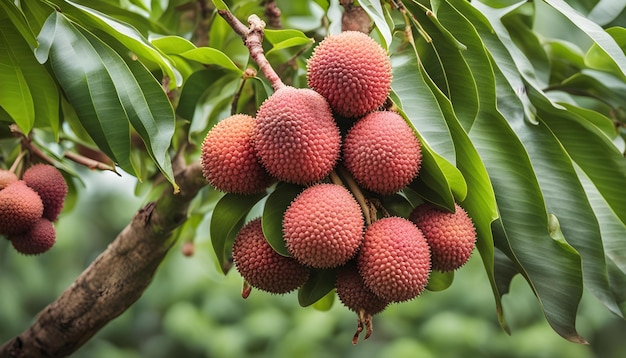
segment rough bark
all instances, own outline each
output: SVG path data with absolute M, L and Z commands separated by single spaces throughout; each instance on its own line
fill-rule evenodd
M 157 201 L 149 203 L 139 210 L 131 221 L 108 247 L 76 280 L 58 299 L 43 309 L 37 316 L 32 326 L 0 347 L 0 358 L 9 357 L 64 357 L 76 351 L 106 324 L 129 308 L 139 298 L 150 283 L 157 268 L 175 242 L 172 235 L 173 230 L 182 224 L 186 218 L 189 203 L 206 183 L 202 175 L 200 162 L 196 162 L 179 170 L 175 176 L 181 190 L 177 195 L 168 189 Z

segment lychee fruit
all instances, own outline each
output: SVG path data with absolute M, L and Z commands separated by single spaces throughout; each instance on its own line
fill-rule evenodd
M 326 98 L 335 113 L 345 117 L 355 118 L 377 109 L 385 102 L 390 92 L 392 76 L 390 60 L 385 50 L 374 40 L 366 34 L 356 31 L 346 31 L 341 33 L 326 37 L 314 50 L 307 64 L 307 70 L 308 86 Z
M 410 127 L 400 115 L 394 112 L 386 111 L 377 111 L 369 114 L 355 123 L 346 136 L 343 147 L 343 163 L 359 185 L 371 191 L 384 195 L 392 194 L 407 186 L 418 174 L 421 164 L 421 147 L 419 141 Z
M 353 339 L 353 344 L 357 344 L 360 333 L 365 329 L 366 331 L 365 339 L 369 338 L 373 329 L 372 320 L 372 316 L 383 311 L 387 307 L 388 302 L 375 295 L 365 284 L 359 273 L 355 260 L 351 260 L 346 264 L 338 268 L 336 274 L 336 292 L 343 305 L 352 311 L 357 313 L 358 317 L 357 329 Z
M 364 222 L 361 208 L 350 192 L 342 186 L 334 184 L 323 183 L 306 188 L 295 198 L 285 212 L 283 218 L 283 236 L 289 253 L 297 260 L 303 264 L 316 268 L 331 268 L 339 266 L 345 263 L 354 256 L 363 239 Z
M 257 218 L 242 227 L 235 238 L 232 255 L 236 269 L 248 284 L 258 289 L 268 292 L 278 294 L 287 293 L 296 289 L 304 284 L 308 278 L 310 270 L 292 258 L 280 255 L 269 245 L 262 231 L 261 219 Z
M 4 189 L 8 184 L 13 182 L 18 181 L 18 176 L 17 178 L 16 174 L 11 171 L 2 169 L 0 169 L 0 190 Z
M 476 231 L 471 219 L 463 208 L 455 203 L 455 211 L 454 213 L 441 209 L 430 203 L 426 203 L 418 206 L 411 212 L 409 219 L 417 225 L 423 233 L 431 249 L 432 259 L 432 269 L 440 271 L 453 271 L 464 265 L 469 259 L 475 246 L 476 238 Z
M 273 178 L 269 176 L 258 160 L 252 142 L 252 137 L 255 118 L 244 114 L 236 114 L 220 121 L 208 132 L 203 141 L 202 146 L 201 160 L 204 176 L 211 185 L 221 191 L 240 194 L 253 194 L 262 192 L 273 182 Z
M 52 221 L 42 217 L 28 230 L 24 233 L 12 236 L 9 237 L 14 248 L 19 252 L 26 255 L 37 255 L 47 251 L 56 243 L 56 233 Z
M 8 184 L 0 193 L 0 234 L 4 234 L 8 236 L 20 234 L 26 231 L 36 223 L 42 216 L 44 209 L 42 201 L 38 194 L 23 181 L 21 180 Z
M 37 164 L 28 168 L 24 173 L 22 178 L 27 185 L 39 194 L 44 206 L 43 217 L 51 221 L 55 221 L 62 210 L 68 190 L 67 184 L 60 171 L 54 166 L 46 164 Z
M 333 169 L 340 154 L 341 139 L 339 131 L 327 102 L 321 95 L 311 89 L 297 89 L 288 85 L 279 89 L 262 104 L 257 113 L 254 136 L 254 147 L 262 164 L 272 176 L 282 181 L 303 185 L 307 185 L 321 180 Z
M 421 294 L 428 282 L 431 268 L 430 249 L 421 231 L 409 220 L 398 217 L 385 217 L 374 222 L 366 229 L 363 244 L 357 258 L 359 272 L 368 288 L 383 300 L 390 302 L 399 302 L 411 300 Z

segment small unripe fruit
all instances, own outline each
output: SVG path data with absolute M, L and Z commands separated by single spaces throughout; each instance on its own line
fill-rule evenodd
M 373 222 L 366 230 L 363 244 L 359 253 L 357 260 L 359 271 L 366 285 L 378 296 L 382 299 L 391 302 L 399 302 L 411 300 L 421 294 L 428 282 L 431 268 L 430 250 L 426 241 L 421 232 L 413 223 L 406 219 L 398 217 L 386 217 Z
M 359 334 L 365 329 L 366 331 L 365 339 L 369 338 L 373 330 L 372 321 L 372 316 L 384 310 L 387 306 L 388 302 L 375 295 L 365 284 L 358 271 L 357 264 L 353 261 L 349 261 L 346 265 L 339 267 L 336 274 L 336 292 L 342 304 L 352 311 L 357 313 L 358 319 L 357 330 L 353 338 L 353 344 L 357 343 Z
M 47 251 L 56 243 L 56 233 L 52 222 L 45 218 L 40 218 L 29 230 L 21 234 L 9 237 L 14 248 L 19 252 L 26 255 L 37 255 Z
M 303 285 L 309 277 L 309 269 L 298 263 L 295 259 L 278 254 L 269 244 L 264 236 L 260 217 L 244 225 L 237 235 L 233 247 L 233 258 L 236 269 L 249 285 L 258 289 L 277 294 L 287 293 L 296 289 Z
M 354 256 L 362 242 L 364 225 L 362 213 L 359 205 L 349 191 L 342 186 L 334 184 L 318 184 L 304 190 L 293 201 L 284 213 L 283 222 L 283 231 L 286 247 L 293 257 L 303 264 L 316 268 L 330 268 L 339 266 L 345 263 Z
M 36 223 L 42 216 L 44 209 L 42 201 L 38 194 L 23 181 L 20 180 L 9 184 L 4 189 L 0 191 L 0 234 L 4 234 L 9 236 L 20 234 L 26 231 Z
M 68 190 L 67 184 L 60 171 L 55 166 L 44 164 L 37 164 L 30 167 L 24 172 L 23 177 L 24 182 L 31 188 L 38 193 L 43 203 L 44 207 L 43 217 L 51 221 L 55 221 L 62 210 Z
M 360 117 L 371 111 L 375 110 L 384 103 L 390 93 L 392 75 L 389 57 L 379 44 L 366 34 L 355 31 L 346 31 L 339 34 L 328 36 L 316 47 L 307 64 L 308 86 L 325 97 L 334 111 L 341 116 L 353 118 Z
M 375 295 L 365 284 L 354 261 L 349 261 L 346 265 L 339 267 L 336 274 L 336 291 L 342 304 L 352 311 L 358 313 L 362 311 L 369 315 L 374 315 L 383 311 L 387 307 L 388 302 Z
M 282 181 L 303 185 L 307 185 L 321 180 L 333 169 L 340 154 L 341 139 L 339 131 L 326 100 L 318 93 L 309 89 L 298 89 L 288 86 L 279 89 L 262 104 L 257 113 L 254 136 L 254 147 L 262 164 L 272 176 Z
M 456 204 L 454 213 L 437 208 L 434 204 L 426 203 L 415 208 L 410 214 L 409 219 L 415 223 L 423 233 L 431 249 L 432 259 L 432 269 L 440 271 L 452 271 L 457 269 L 464 265 L 469 259 L 475 246 L 476 236 L 476 232 L 471 219 L 463 208 Z
M 396 192 L 408 185 L 418 174 L 421 164 L 421 147 L 419 141 L 410 127 L 400 115 L 394 112 L 386 111 L 378 111 L 369 114 L 355 123 L 348 132 L 343 145 L 343 163 L 360 185 L 365 188 L 379 194 L 388 195 Z
M 206 135 L 202 145 L 201 161 L 203 169 L 203 175 L 212 186 L 221 191 L 240 194 L 253 194 L 263 192 L 273 181 L 258 161 L 252 142 L 252 137 L 255 119 L 250 116 L 243 114 L 237 114 L 224 119 L 215 125 Z
M 7 185 L 13 182 L 18 181 L 18 178 L 15 173 L 12 172 L 8 170 L 0 169 L 0 190 L 4 189 Z

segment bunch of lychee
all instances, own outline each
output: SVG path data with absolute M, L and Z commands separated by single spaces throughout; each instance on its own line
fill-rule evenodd
M 8 170 L 0 170 L 0 234 L 6 236 L 11 242 L 13 247 L 19 252 L 26 255 L 36 255 L 47 251 L 56 243 L 56 233 L 53 223 L 58 217 L 63 207 L 68 189 L 67 184 L 61 173 L 56 167 L 46 164 L 36 164 L 25 170 L 20 181 L 15 173 Z
M 335 274 L 335 288 L 341 302 L 359 316 L 358 328 L 353 342 L 357 342 L 360 331 L 366 329 L 366 339 L 371 332 L 371 316 L 383 310 L 389 303 L 408 301 L 420 295 L 427 286 L 431 270 L 452 271 L 466 263 L 474 249 L 476 234 L 471 220 L 460 206 L 452 213 L 428 203 L 416 207 L 408 218 L 369 214 L 366 196 L 384 196 L 396 193 L 410 184 L 418 175 L 421 164 L 421 145 L 414 131 L 400 114 L 383 108 L 390 92 L 392 76 L 390 60 L 385 50 L 365 33 L 347 31 L 324 39 L 314 50 L 307 64 L 308 90 L 282 86 L 259 107 L 255 118 L 247 115 L 235 115 L 221 121 L 206 135 L 202 148 L 203 173 L 210 184 L 219 190 L 240 194 L 262 193 L 274 182 L 281 181 L 305 186 L 285 210 L 282 222 L 282 234 L 289 256 L 283 256 L 273 249 L 265 238 L 260 218 L 250 221 L 238 233 L 233 246 L 233 262 L 248 286 L 276 294 L 287 293 L 302 287 L 310 277 L 313 270 L 332 270 Z M 343 132 L 339 123 L 349 125 Z

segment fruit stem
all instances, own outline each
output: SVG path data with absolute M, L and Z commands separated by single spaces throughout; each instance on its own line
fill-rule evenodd
M 348 187 L 361 207 L 363 213 L 365 218 L 366 225 L 369 226 L 372 221 L 372 212 L 369 205 L 368 206 L 368 201 L 365 197 L 363 193 L 358 185 L 347 170 L 340 164 L 336 168 L 336 169 L 345 181 Z M 331 172 L 334 173 L 335 171 Z
M 17 174 L 16 171 L 18 166 L 23 158 L 26 154 L 26 152 L 25 151 L 21 151 L 9 169 L 9 171 L 15 174 Z
M 286 86 L 275 71 L 265 56 L 262 45 L 265 25 L 264 21 L 254 14 L 248 17 L 249 28 L 247 27 L 228 10 L 218 10 L 218 13 L 243 40 L 245 45 L 248 49 L 251 57 L 258 65 L 261 71 L 269 81 L 275 91 Z

